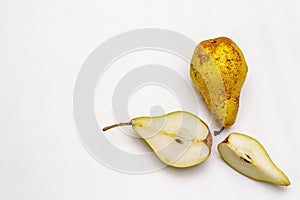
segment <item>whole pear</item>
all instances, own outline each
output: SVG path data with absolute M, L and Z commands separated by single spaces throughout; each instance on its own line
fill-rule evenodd
M 246 78 L 248 68 L 244 58 L 243 54 L 237 45 L 230 39 L 226 37 L 220 37 L 218 38 L 206 40 L 197 45 L 192 58 L 190 66 L 190 75 L 193 82 L 198 91 L 200 92 L 206 103 L 215 121 L 224 128 L 228 127 L 234 124 L 238 112 L 241 89 Z

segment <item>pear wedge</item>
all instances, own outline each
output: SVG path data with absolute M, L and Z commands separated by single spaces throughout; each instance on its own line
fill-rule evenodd
M 231 167 L 238 172 L 248 177 L 256 180 L 268 182 L 279 185 L 284 186 L 290 185 L 290 182 L 287 176 L 275 165 L 271 159 L 263 146 L 255 139 L 249 136 L 243 134 L 237 133 L 231 133 L 225 140 L 218 145 L 218 151 L 224 161 Z
M 133 130 L 149 145 L 161 161 L 170 166 L 181 168 L 194 166 L 203 162 L 209 157 L 211 151 L 212 141 L 212 137 L 208 127 L 201 119 L 190 113 L 182 111 L 177 111 L 165 115 L 154 117 L 138 117 L 131 120 L 130 122 L 117 124 L 103 128 L 103 131 L 119 126 L 132 125 Z

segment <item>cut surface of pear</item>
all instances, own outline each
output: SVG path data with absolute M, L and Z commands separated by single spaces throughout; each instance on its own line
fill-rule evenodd
M 247 75 L 248 68 L 241 50 L 239 48 L 232 40 L 226 37 L 217 38 L 206 40 L 197 45 L 192 58 L 190 66 L 190 76 L 195 86 L 202 96 L 215 121 L 221 126 L 226 128 L 234 124 L 237 116 L 239 106 L 240 92 Z
M 203 121 L 191 113 L 183 111 L 177 111 L 165 115 L 154 117 L 138 117 L 133 119 L 127 123 L 121 123 L 104 128 L 103 131 L 107 130 L 114 127 L 126 125 L 132 125 L 133 130 L 143 139 L 144 139 L 161 161 L 170 166 L 182 168 L 189 167 L 199 164 L 206 160 L 210 155 L 212 143 L 212 137 L 208 127 Z
M 286 186 L 290 185 L 290 182 L 286 175 L 275 165 L 271 159 L 263 146 L 255 139 L 249 136 L 239 133 L 231 133 L 225 140 L 218 145 L 218 151 L 222 158 L 227 164 L 238 172 L 250 178 L 257 180 L 273 183 L 279 185 Z

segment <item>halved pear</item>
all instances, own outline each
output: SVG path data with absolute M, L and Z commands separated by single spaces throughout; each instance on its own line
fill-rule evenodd
M 287 176 L 275 165 L 271 159 L 263 146 L 255 139 L 249 136 L 243 134 L 237 133 L 231 133 L 225 140 L 218 145 L 218 151 L 221 156 L 226 163 L 231 167 L 240 173 L 248 177 L 256 180 L 268 182 L 273 183 L 278 185 L 287 186 L 291 184 Z
M 206 160 L 210 155 L 212 143 L 212 137 L 208 127 L 203 121 L 191 113 L 183 111 L 177 111 L 165 115 L 154 117 L 140 117 L 132 119 L 130 122 L 117 124 L 103 128 L 103 132 L 114 127 L 126 125 L 132 125 L 133 130 L 142 138 L 144 139 L 153 150 L 160 160 L 170 166 L 182 168 L 189 167 L 199 164 Z

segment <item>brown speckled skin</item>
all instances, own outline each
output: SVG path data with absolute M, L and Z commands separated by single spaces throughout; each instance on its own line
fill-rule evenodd
M 205 142 L 208 147 L 211 153 L 212 141 L 212 136 L 210 132 L 205 140 Z
M 238 111 L 240 92 L 247 75 L 248 68 L 243 55 L 241 51 L 235 43 L 231 39 L 224 37 L 220 37 L 214 39 L 206 40 L 200 43 L 196 48 L 190 66 L 190 74 L 193 82 L 198 90 L 202 95 L 211 113 L 215 120 L 220 126 L 227 127 L 231 126 L 235 122 Z

